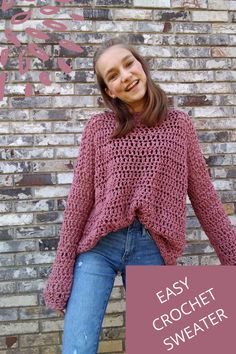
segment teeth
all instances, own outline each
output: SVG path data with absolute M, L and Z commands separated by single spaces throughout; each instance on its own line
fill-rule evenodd
M 126 90 L 130 90 L 132 88 L 137 84 L 138 80 L 134 81 Z

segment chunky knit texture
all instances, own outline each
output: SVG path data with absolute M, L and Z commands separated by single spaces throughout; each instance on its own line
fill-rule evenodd
M 74 170 L 74 175 L 65 210 L 56 257 L 44 294 L 45 301 L 48 307 L 55 309 L 61 309 L 65 308 L 71 289 L 73 278 L 73 269 L 76 256 L 94 247 L 100 238 L 113 231 L 129 226 L 136 216 L 148 230 L 158 246 L 165 261 L 166 265 L 175 265 L 178 257 L 182 255 L 185 245 L 186 219 L 186 198 L 188 194 L 195 212 L 203 228 L 223 265 L 236 265 L 236 233 L 227 216 L 211 180 L 198 140 L 197 134 L 192 121 L 186 113 L 176 109 L 169 109 L 167 117 L 161 125 L 149 128 L 142 124 L 139 114 L 134 114 L 135 128 L 124 137 L 112 139 L 111 135 L 116 123 L 113 112 L 107 112 L 95 115 L 87 123 L 83 134 L 78 158 Z

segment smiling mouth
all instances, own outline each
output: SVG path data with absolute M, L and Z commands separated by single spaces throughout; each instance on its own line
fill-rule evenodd
M 129 85 L 128 86 L 125 90 L 127 92 L 133 89 L 139 82 L 139 80 L 136 80 L 134 81 Z

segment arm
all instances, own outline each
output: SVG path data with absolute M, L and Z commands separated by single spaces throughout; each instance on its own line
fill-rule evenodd
M 208 237 L 218 256 L 222 265 L 236 265 L 236 232 L 231 224 L 218 195 L 213 185 L 207 169 L 206 163 L 202 154 L 196 131 L 190 117 L 186 115 L 187 127 L 188 151 L 188 156 L 187 160 L 188 166 L 188 194 L 195 212 L 203 229 Z
M 95 156 L 92 130 L 88 121 L 83 133 L 79 153 L 74 170 L 73 181 L 70 189 L 65 208 L 62 226 L 60 232 L 60 238 L 55 259 L 44 293 L 44 297 L 46 305 L 53 309 L 61 310 L 65 307 L 70 294 L 73 277 L 73 269 L 75 261 L 77 245 L 81 237 L 88 217 L 94 202 L 94 156 Z

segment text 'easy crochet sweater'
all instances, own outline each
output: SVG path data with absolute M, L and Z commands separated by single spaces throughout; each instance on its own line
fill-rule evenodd
M 47 306 L 53 309 L 64 309 L 70 294 L 73 277 L 73 269 L 76 256 L 94 247 L 101 237 L 105 236 L 109 233 L 129 226 L 136 216 L 148 230 L 159 248 L 166 265 L 175 265 L 178 257 L 182 255 L 185 245 L 186 219 L 186 199 L 187 193 L 202 227 L 209 239 L 223 265 L 236 265 L 236 233 L 225 212 L 218 195 L 211 181 L 192 120 L 186 113 L 176 109 L 169 109 L 167 116 L 161 125 L 149 128 L 140 122 L 138 114 L 134 114 L 135 128 L 124 137 L 112 139 L 111 135 L 116 123 L 114 113 L 106 112 L 95 115 L 87 123 L 82 136 L 79 155 L 74 170 L 74 175 L 65 210 L 56 257 L 44 293 L 44 298 Z

